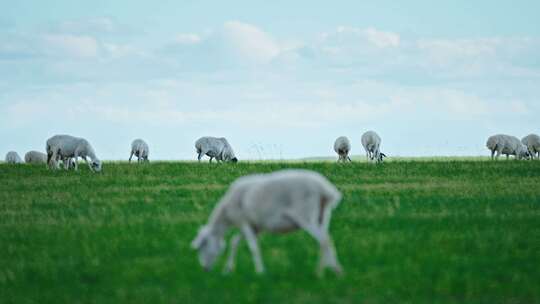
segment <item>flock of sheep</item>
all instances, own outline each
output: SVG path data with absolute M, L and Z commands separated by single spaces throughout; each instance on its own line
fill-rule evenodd
M 46 140 L 46 154 L 38 151 L 30 151 L 25 154 L 25 162 L 35 164 L 47 164 L 50 169 L 59 169 L 61 164 L 67 170 L 72 168 L 75 170 L 79 169 L 77 160 L 80 156 L 88 165 L 90 170 L 98 172 L 102 170 L 101 162 L 97 156 L 92 146 L 86 139 L 67 135 L 56 135 Z M 129 161 L 130 163 L 134 154 L 137 158 L 139 162 L 148 162 L 149 148 L 146 142 L 141 139 L 137 139 L 132 142 L 131 151 Z M 18 154 L 14 150 L 7 153 L 5 160 L 8 163 L 16 164 L 23 162 Z
M 86 162 L 92 171 L 101 171 L 101 162 L 98 158 L 92 146 L 86 139 L 67 135 L 56 135 L 46 140 L 46 154 L 38 151 L 31 151 L 25 154 L 25 162 L 37 164 L 41 163 L 46 164 L 52 169 L 59 169 L 61 164 L 66 170 L 72 168 L 78 170 L 78 164 L 77 160 L 80 156 Z M 226 138 L 205 136 L 198 139 L 195 143 L 195 147 L 199 163 L 204 155 L 208 156 L 211 163 L 214 158 L 218 162 L 237 162 L 238 160 L 231 146 Z M 380 151 L 381 138 L 373 131 L 367 131 L 361 138 L 368 160 L 375 160 L 380 163 L 386 155 Z M 149 150 L 148 144 L 143 139 L 137 139 L 132 142 L 129 162 L 131 162 L 133 155 L 137 157 L 138 162 L 148 162 Z M 348 155 L 351 149 L 350 141 L 344 135 L 335 140 L 334 149 L 339 157 L 338 161 L 351 161 Z M 10 150 L 7 154 L 5 159 L 6 163 L 14 164 L 23 162 L 16 152 Z
M 491 152 L 491 159 L 497 159 L 501 154 L 505 154 L 508 160 L 509 155 L 514 155 L 516 159 L 526 159 L 533 158 L 540 159 L 540 135 L 532 134 L 526 136 L 520 141 L 517 137 L 509 135 L 499 134 L 488 138 L 486 145 Z
M 332 210 L 336 208 L 342 196 L 336 187 L 319 173 L 307 170 L 288 169 L 266 174 L 257 174 L 240 177 L 232 184 L 213 210 L 207 223 L 201 227 L 191 245 L 193 249 L 198 251 L 199 262 L 204 269 L 210 270 L 226 247 L 225 237 L 229 229 L 235 228 L 240 231 L 229 239 L 229 252 L 224 270 L 225 274 L 234 270 L 236 253 L 239 243 L 243 238 L 247 242 L 257 273 L 263 273 L 265 270 L 257 240 L 257 235 L 262 232 L 284 233 L 300 229 L 305 231 L 319 243 L 320 255 L 317 274 L 322 276 L 324 269 L 329 268 L 339 275 L 343 272 L 328 230 L 330 223 Z M 92 171 L 101 171 L 101 163 L 91 145 L 86 139 L 65 135 L 56 135 L 46 140 L 46 153 L 31 151 L 25 154 L 25 162 L 46 164 L 52 169 L 59 169 L 61 163 L 66 170 L 72 168 L 77 171 L 77 158 L 84 159 Z M 499 134 L 488 138 L 486 145 L 491 152 L 491 159 L 498 158 L 501 154 L 514 155 L 516 159 L 540 158 L 540 136 L 532 134 L 525 137 L 521 140 L 513 136 Z M 219 162 L 238 162 L 231 146 L 225 138 L 203 137 L 194 142 L 198 161 L 205 155 Z M 381 139 L 374 131 L 368 131 L 362 135 L 361 139 L 368 161 L 382 162 L 386 155 L 380 151 Z M 348 137 L 342 136 L 335 140 L 334 149 L 338 156 L 338 162 L 351 162 L 349 155 L 351 145 Z M 129 162 L 135 154 L 139 162 L 148 162 L 149 150 L 148 144 L 140 138 L 132 142 Z M 16 152 L 11 151 L 6 156 L 6 163 L 21 163 L 22 161 Z
M 24 162 L 34 164 L 46 164 L 52 169 L 58 169 L 62 164 L 65 169 L 78 169 L 77 158 L 83 158 L 92 171 L 101 171 L 101 162 L 97 157 L 93 148 L 86 139 L 65 135 L 55 135 L 46 141 L 46 154 L 38 151 L 30 151 L 25 154 Z M 497 159 L 503 153 L 508 159 L 511 154 L 517 159 L 540 159 L 540 136 L 533 134 L 527 135 L 520 141 L 517 137 L 503 134 L 498 134 L 488 138 L 486 145 L 491 152 L 491 159 Z M 218 162 L 237 162 L 238 160 L 230 144 L 225 138 L 210 137 L 206 136 L 199 139 L 194 143 L 199 163 L 204 155 L 208 156 L 211 163 L 214 158 Z M 361 138 L 361 143 L 365 150 L 368 161 L 382 162 L 386 155 L 380 151 L 381 139 L 375 131 L 366 131 Z M 143 139 L 137 139 L 132 142 L 129 160 L 131 162 L 133 156 L 137 157 L 138 162 L 149 162 L 149 145 Z M 339 136 L 334 143 L 334 150 L 338 156 L 338 162 L 351 162 L 349 155 L 351 148 L 350 140 L 344 136 Z M 5 162 L 9 164 L 24 163 L 16 151 L 11 151 L 6 154 Z
M 386 157 L 386 155 L 380 151 L 381 139 L 377 133 L 373 131 L 368 131 L 363 134 L 361 138 L 361 142 L 365 150 L 367 159 L 369 161 L 375 161 L 378 163 L 382 162 L 384 157 Z M 338 155 L 338 162 L 343 162 L 352 161 L 348 155 L 351 149 L 351 145 L 349 139 L 344 136 L 339 136 L 335 141 L 334 146 L 334 150 Z

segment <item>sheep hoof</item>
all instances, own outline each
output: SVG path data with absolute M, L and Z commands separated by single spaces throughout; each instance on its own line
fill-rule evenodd
M 337 277 L 341 278 L 345 275 L 343 270 L 341 266 L 340 265 L 336 265 L 338 266 L 334 267 L 334 271 Z

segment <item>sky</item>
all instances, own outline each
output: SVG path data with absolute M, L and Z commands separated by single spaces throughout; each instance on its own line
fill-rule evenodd
M 485 143 L 488 136 L 499 133 L 511 134 L 520 138 L 531 133 L 540 133 L 540 32 L 540 1 L 407 1 L 407 5 L 389 1 L 161 1 L 17 1 L 0 0 L 0 155 L 15 150 L 22 156 L 29 150 L 44 150 L 46 138 L 56 134 L 68 134 L 89 139 L 100 159 L 119 160 L 129 158 L 131 140 L 142 138 L 150 145 L 150 159 L 173 160 L 196 159 L 194 141 L 201 136 L 227 137 L 239 159 L 286 159 L 334 155 L 333 142 L 342 134 L 351 140 L 353 155 L 364 154 L 360 139 L 364 131 L 375 130 L 382 138 L 381 150 L 390 156 L 489 155 Z

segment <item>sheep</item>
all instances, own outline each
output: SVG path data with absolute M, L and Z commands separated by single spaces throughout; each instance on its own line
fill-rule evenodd
M 502 134 L 498 134 L 489 137 L 486 143 L 486 147 L 491 151 L 491 159 L 498 159 L 501 153 L 506 155 L 507 160 L 510 155 L 515 155 L 515 159 L 526 159 L 530 156 L 526 146 L 517 138 L 513 136 Z
M 257 234 L 261 232 L 284 233 L 301 229 L 317 240 L 320 246 L 320 258 L 317 270 L 318 276 L 322 275 L 325 268 L 329 266 L 337 275 L 342 274 L 342 268 L 338 261 L 333 243 L 328 231 L 332 210 L 337 207 L 341 199 L 341 193 L 324 177 L 318 173 L 307 170 L 288 169 L 266 174 L 250 175 L 238 178 L 230 187 L 213 210 L 206 225 L 202 226 L 191 244 L 191 248 L 198 251 L 198 256 L 201 266 L 207 271 L 211 269 L 218 256 L 222 254 L 226 246 L 224 238 L 229 228 L 236 228 L 240 231 L 230 239 L 229 253 L 223 273 L 234 271 L 236 250 L 239 242 L 243 237 L 246 241 L 251 253 L 256 273 L 262 274 L 265 270 L 257 242 Z
M 134 154 L 137 158 L 137 160 L 140 164 L 141 161 L 146 162 L 148 162 L 149 149 L 148 145 L 144 140 L 140 139 L 136 139 L 132 142 L 131 147 L 131 153 L 129 158 L 129 162 L 131 162 L 132 157 Z
M 47 155 L 44 153 L 37 151 L 30 151 L 26 153 L 24 157 L 26 163 L 39 164 L 46 164 L 47 162 Z
M 527 147 L 527 148 L 532 159 L 537 158 L 535 159 L 540 159 L 540 136 L 539 136 L 535 134 L 530 134 L 526 136 L 520 141 Z
M 348 161 L 351 162 L 351 160 L 349 156 L 348 155 L 351 149 L 351 145 L 349 140 L 346 136 L 341 136 L 336 139 L 334 145 L 334 150 L 338 155 L 338 162 L 340 161 L 344 162 Z
M 9 164 L 18 164 L 23 163 L 22 159 L 20 157 L 17 152 L 13 151 L 9 151 L 6 155 L 5 158 L 5 162 Z
M 362 135 L 361 140 L 363 146 L 366 152 L 367 160 L 370 161 L 376 160 L 377 163 L 381 163 L 386 155 L 380 151 L 381 139 L 376 132 L 372 131 L 367 131 Z
M 55 168 L 59 167 L 54 163 L 59 160 L 63 160 L 65 169 L 71 167 L 70 162 L 71 162 L 70 158 L 73 158 L 73 169 L 78 170 L 77 158 L 79 157 L 83 158 L 88 165 L 90 170 L 98 172 L 102 170 L 101 162 L 97 157 L 93 148 L 87 140 L 83 138 L 74 137 L 69 135 L 55 135 L 47 140 L 46 144 L 47 158 L 47 162 L 50 168 Z M 91 162 L 88 162 L 87 157 L 91 158 Z
M 210 164 L 214 157 L 218 162 L 223 161 L 230 161 L 235 163 L 239 160 L 235 156 L 233 150 L 227 140 L 223 137 L 219 138 L 206 136 L 198 139 L 195 143 L 196 152 L 198 153 L 198 161 L 200 162 L 203 155 L 206 155 L 210 157 Z

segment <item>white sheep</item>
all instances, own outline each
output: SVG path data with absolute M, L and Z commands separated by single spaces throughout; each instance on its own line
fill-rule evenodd
M 341 136 L 336 139 L 334 145 L 334 149 L 335 151 L 338 155 L 338 162 L 340 161 L 344 162 L 348 161 L 351 162 L 351 160 L 349 156 L 348 155 L 351 149 L 351 145 L 349 140 L 346 136 Z
M 523 138 L 521 142 L 526 146 L 528 150 L 531 157 L 531 158 L 535 158 L 540 159 L 540 136 L 539 136 L 535 134 L 529 134 Z
M 363 146 L 366 152 L 367 160 L 370 161 L 376 160 L 377 164 L 378 163 L 382 162 L 384 157 L 386 157 L 386 155 L 380 151 L 381 139 L 376 132 L 372 131 L 367 131 L 362 135 L 361 140 Z
M 46 164 L 47 162 L 47 155 L 44 153 L 37 151 L 30 151 L 26 153 L 24 157 L 26 163 L 39 164 Z
M 18 164 L 23 163 L 22 159 L 20 157 L 17 152 L 13 151 L 9 151 L 6 155 L 5 158 L 5 162 L 9 164 Z
M 491 151 L 491 159 L 498 159 L 501 154 L 505 154 L 507 159 L 509 158 L 509 155 L 515 155 L 515 158 L 518 159 L 528 158 L 529 154 L 527 148 L 519 139 L 514 136 L 507 135 L 503 134 L 498 134 L 489 137 L 486 143 L 486 147 Z
M 230 239 L 229 255 L 224 271 L 229 272 L 234 269 L 236 251 L 239 241 L 244 237 L 251 252 L 255 267 L 256 273 L 264 273 L 264 267 L 257 241 L 257 234 L 264 231 L 276 233 L 285 233 L 300 229 L 304 230 L 310 235 L 317 240 L 320 246 L 320 257 L 317 274 L 321 275 L 325 267 L 329 267 L 338 274 L 342 274 L 342 269 L 338 261 L 333 243 L 328 231 L 332 210 L 338 205 L 342 194 L 324 177 L 318 173 L 306 170 L 295 170 L 289 169 L 268 174 L 250 175 L 242 177 L 236 180 L 214 208 L 206 225 L 202 226 L 195 239 L 191 242 L 191 247 L 198 251 L 199 262 L 206 270 L 210 270 L 218 257 L 226 247 L 224 238 L 229 228 L 236 228 L 241 231 Z
M 225 138 L 207 137 L 200 137 L 195 143 L 196 152 L 198 153 L 198 161 L 200 162 L 202 156 L 206 155 L 210 157 L 210 163 L 214 157 L 218 161 L 226 161 L 237 162 L 238 160 L 235 156 L 234 152 L 227 140 Z
M 136 139 L 132 142 L 131 147 L 131 153 L 129 158 L 129 162 L 131 162 L 132 157 L 134 154 L 137 158 L 138 163 L 139 162 L 143 161 L 144 162 L 148 162 L 149 149 L 148 145 L 144 140 L 140 139 Z
M 101 171 L 101 162 L 97 157 L 93 148 L 87 140 L 83 138 L 74 137 L 69 135 L 55 135 L 47 140 L 46 144 L 47 158 L 47 162 L 51 168 L 56 168 L 58 167 L 56 163 L 58 160 L 62 160 L 66 169 L 71 168 L 70 158 L 73 158 L 73 166 L 76 171 L 78 169 L 77 158 L 80 157 L 84 159 L 92 171 Z M 91 158 L 91 162 L 88 162 L 87 157 Z M 66 164 L 70 164 L 67 167 Z

